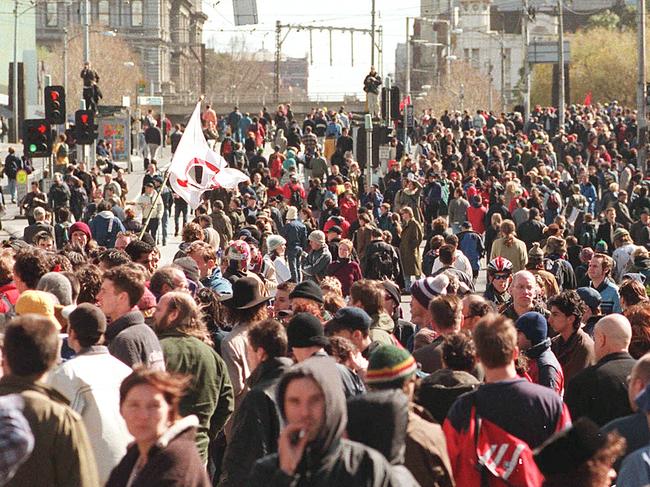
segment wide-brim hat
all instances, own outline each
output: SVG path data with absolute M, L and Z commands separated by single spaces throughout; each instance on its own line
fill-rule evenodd
M 235 281 L 233 285 L 233 292 L 232 297 L 222 301 L 227 307 L 234 309 L 248 309 L 265 302 L 269 301 L 271 298 L 267 296 L 263 296 L 260 291 L 260 284 L 258 280 L 252 277 L 244 277 Z

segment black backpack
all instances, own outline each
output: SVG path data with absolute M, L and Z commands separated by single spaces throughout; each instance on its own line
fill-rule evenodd
M 369 254 L 367 261 L 366 277 L 369 279 L 386 280 L 392 280 L 394 276 L 393 275 L 394 270 L 392 253 L 386 247 L 381 247 Z
M 299 209 L 303 208 L 304 204 L 305 201 L 300 192 L 300 189 L 291 189 L 290 204 L 290 206 L 293 206 Z

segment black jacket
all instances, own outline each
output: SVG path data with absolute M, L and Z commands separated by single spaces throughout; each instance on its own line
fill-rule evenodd
M 316 356 L 308 359 L 290 369 L 283 377 L 277 387 L 277 401 L 284 419 L 283 400 L 289 382 L 299 378 L 310 378 L 320 385 L 323 393 L 325 405 L 324 420 L 317 437 L 307 445 L 301 461 L 293 475 L 288 475 L 279 468 L 278 454 L 269 455 L 258 461 L 253 468 L 248 486 L 278 487 L 283 486 L 290 487 L 354 487 L 358 486 L 375 487 L 384 487 L 401 485 L 390 464 L 380 453 L 359 443 L 341 438 L 347 426 L 347 408 L 340 377 L 336 372 L 336 363 L 329 357 Z
M 277 441 L 280 431 L 280 416 L 275 400 L 276 387 L 281 377 L 293 363 L 289 358 L 280 357 L 269 359 L 260 364 L 246 381 L 250 389 L 241 403 L 232 420 L 232 438 L 226 449 L 222 466 L 222 473 L 220 481 L 220 487 L 245 485 L 253 466 L 258 459 L 277 451 Z
M 610 354 L 600 359 L 596 364 L 585 369 L 571 380 L 566 388 L 565 401 L 574 420 L 582 416 L 586 416 L 601 426 L 615 419 L 632 413 L 629 402 L 627 388 L 627 379 L 636 361 L 626 352 L 619 352 Z

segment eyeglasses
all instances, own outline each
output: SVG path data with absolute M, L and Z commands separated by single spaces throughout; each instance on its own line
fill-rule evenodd
M 494 279 L 497 280 L 506 280 L 511 275 L 503 273 L 505 274 L 494 274 Z

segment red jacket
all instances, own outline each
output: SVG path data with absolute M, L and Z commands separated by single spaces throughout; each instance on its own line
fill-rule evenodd
M 0 295 L 3 295 L 2 299 L 0 299 L 0 313 L 5 313 L 9 311 L 9 308 L 6 302 L 4 297 L 13 305 L 15 305 L 20 293 L 18 291 L 14 283 L 10 281 L 10 283 L 0 287 Z
M 358 202 L 352 198 L 347 197 L 339 200 L 339 204 L 340 212 L 341 216 L 347 220 L 350 224 L 356 221 L 358 217 Z
M 284 185 L 283 190 L 283 195 L 285 199 L 290 200 L 292 192 L 298 190 L 304 201 L 306 198 L 305 191 L 300 183 L 293 184 L 290 182 Z
M 480 235 L 484 234 L 485 230 L 485 218 L 487 211 L 484 206 L 477 208 L 471 205 L 467 210 L 467 217 L 468 221 L 472 224 L 473 230 Z
M 358 263 L 353 261 L 348 261 L 346 262 L 336 261 L 329 264 L 326 275 L 335 277 L 340 281 L 342 289 L 343 296 L 346 297 L 349 295 L 351 285 L 356 281 L 362 279 L 361 269 Z

